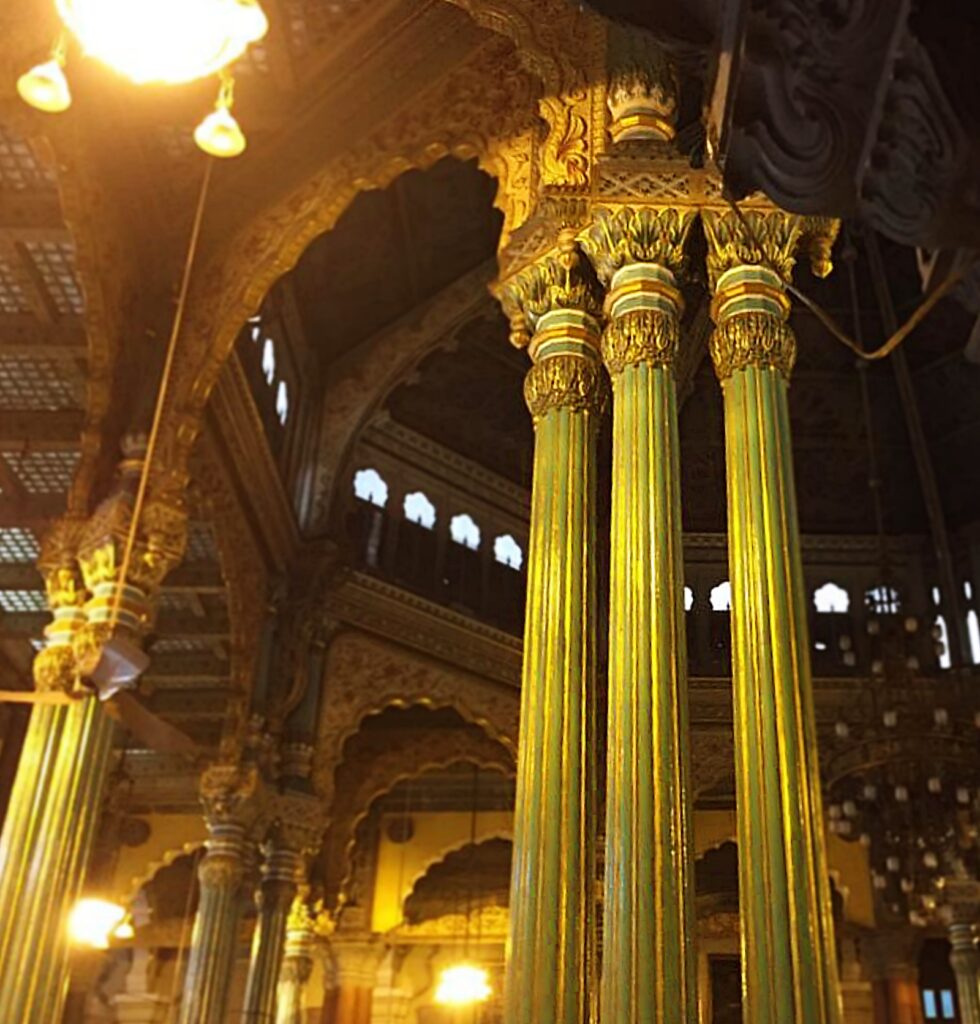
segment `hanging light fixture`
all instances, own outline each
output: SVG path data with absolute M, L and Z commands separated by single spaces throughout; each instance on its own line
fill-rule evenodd
M 434 997 L 436 1004 L 455 1007 L 475 1006 L 488 1000 L 492 994 L 488 973 L 485 969 L 471 962 L 469 954 L 470 922 L 472 911 L 472 888 L 467 888 L 462 961 L 448 967 L 441 972 Z M 471 859 L 476 847 L 476 822 L 478 795 L 479 768 L 474 764 L 471 803 L 470 842 Z
M 220 158 L 229 158 L 238 156 L 245 150 L 247 143 L 243 132 L 231 112 L 233 100 L 233 81 L 230 75 L 223 75 L 221 86 L 214 110 L 203 119 L 194 132 L 194 139 L 200 149 L 212 156 Z
M 268 33 L 268 20 L 258 0 L 55 0 L 59 15 L 86 55 L 93 57 L 139 85 L 187 83 L 213 74 L 224 73 L 216 107 L 195 130 L 195 139 L 200 148 L 214 157 L 239 156 L 246 147 L 245 135 L 231 113 L 232 83 L 225 69 Z M 61 36 L 49 59 L 22 75 L 16 86 L 22 99 L 36 109 L 52 113 L 64 112 L 71 104 L 71 94 L 64 72 L 67 40 Z
M 83 898 L 76 903 L 69 916 L 68 927 L 70 938 L 77 945 L 103 950 L 108 949 L 111 936 L 123 939 L 132 938 L 134 932 L 131 924 L 126 921 L 126 911 L 121 905 L 99 898 Z
M 65 62 L 66 41 L 63 34 L 56 44 L 48 60 L 35 66 L 21 76 L 17 82 L 17 90 L 24 102 L 38 110 L 49 113 L 60 113 L 66 111 L 71 106 L 71 95 L 68 83 L 63 70 Z
M 78 40 L 84 52 L 113 68 L 137 84 L 179 84 L 214 74 L 240 57 L 251 44 L 263 38 L 268 29 L 268 21 L 257 0 L 56 0 L 57 9 L 65 24 Z

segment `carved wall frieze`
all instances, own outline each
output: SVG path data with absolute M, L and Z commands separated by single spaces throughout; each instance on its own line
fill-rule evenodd
M 317 757 L 313 774 L 314 789 L 329 804 L 333 800 L 335 772 L 341 759 L 345 740 L 355 732 L 363 719 L 390 706 L 405 707 L 416 705 L 453 708 L 467 721 L 480 726 L 492 737 L 511 750 L 516 749 L 519 714 L 519 695 L 517 691 L 464 672 L 397 646 L 354 632 L 345 632 L 336 637 L 330 647 L 325 673 L 325 694 L 317 735 Z

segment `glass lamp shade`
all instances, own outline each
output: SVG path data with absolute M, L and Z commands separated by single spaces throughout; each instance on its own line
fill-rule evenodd
M 216 109 L 206 116 L 194 131 L 194 139 L 200 149 L 212 156 L 220 158 L 230 158 L 239 156 L 245 149 L 247 144 L 244 134 L 228 108 L 219 105 Z
M 241 56 L 249 45 L 261 39 L 268 29 L 268 21 L 257 0 L 55 0 L 62 19 L 87 54 L 103 62 L 138 84 L 158 83 L 173 84 L 191 81 L 217 72 Z
M 471 964 L 457 964 L 446 969 L 441 973 L 435 996 L 436 1003 L 446 1006 L 466 1006 L 485 1002 L 492 994 L 486 970 Z
M 36 66 L 21 76 L 17 82 L 17 90 L 21 98 L 29 105 L 39 110 L 50 113 L 60 113 L 66 111 L 71 105 L 71 95 L 67 80 L 58 59 L 54 58 Z

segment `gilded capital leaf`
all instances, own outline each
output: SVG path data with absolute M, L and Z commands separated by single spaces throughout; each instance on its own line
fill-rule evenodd
M 658 310 L 634 310 L 613 320 L 605 329 L 602 341 L 602 353 L 605 364 L 611 375 L 617 375 L 629 366 L 644 363 L 653 366 L 670 366 L 674 363 L 679 343 L 679 327 L 677 317 Z
M 621 207 L 599 210 L 592 225 L 580 237 L 581 245 L 593 262 L 601 279 L 608 284 L 615 272 L 625 266 L 637 263 L 656 263 L 676 274 L 682 270 L 685 262 L 685 244 L 695 217 L 695 209 L 688 207 Z
M 525 378 L 524 390 L 525 400 L 535 422 L 550 412 L 559 409 L 567 409 L 572 411 L 599 413 L 604 409 L 608 390 L 606 381 L 597 359 L 567 354 L 558 354 L 544 358 L 534 365 Z
M 710 344 L 711 353 L 719 380 L 725 381 L 734 373 L 749 366 L 775 369 L 789 380 L 796 356 L 796 341 L 791 327 L 780 317 L 758 312 L 750 312 L 730 317 L 714 329 Z
M 602 291 L 594 271 L 575 239 L 572 230 L 562 231 L 557 247 L 522 270 L 504 283 L 500 290 L 501 304 L 512 325 L 512 340 L 527 342 L 541 317 L 550 312 L 563 309 L 579 310 L 597 319 L 602 313 Z

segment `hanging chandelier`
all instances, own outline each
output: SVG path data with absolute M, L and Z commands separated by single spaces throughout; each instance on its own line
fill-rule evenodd
M 935 633 L 923 637 L 917 617 L 902 613 L 900 592 L 885 584 L 869 594 L 865 630 L 867 644 L 862 659 L 870 670 L 840 710 L 824 763 L 829 831 L 842 839 L 859 842 L 868 850 L 873 887 L 885 911 L 922 927 L 936 919 L 950 882 L 978 878 L 979 863 L 977 798 L 980 791 L 980 707 L 972 680 L 954 674 L 940 683 L 921 677 L 920 666 L 930 641 L 939 642 Z
M 84 53 L 119 72 L 137 85 L 159 84 L 177 85 L 220 73 L 222 81 L 214 111 L 197 127 L 194 140 L 208 154 L 220 157 L 238 156 L 245 148 L 245 137 L 231 113 L 232 85 L 227 68 L 268 32 L 268 20 L 258 0 L 54 0 L 66 29 L 74 36 Z M 71 106 L 71 93 L 64 71 L 68 54 L 65 36 L 60 37 L 49 58 L 20 77 L 16 86 L 22 99 L 34 108 L 51 113 L 63 112 Z

